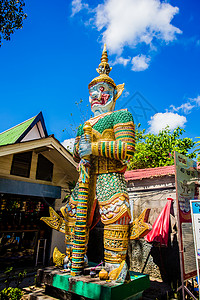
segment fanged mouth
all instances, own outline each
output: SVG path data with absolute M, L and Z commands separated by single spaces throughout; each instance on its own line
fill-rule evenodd
M 107 103 L 110 96 L 109 94 L 102 94 L 101 97 L 100 102 L 99 99 L 96 98 L 92 99 L 91 106 L 92 107 L 95 105 L 105 105 Z

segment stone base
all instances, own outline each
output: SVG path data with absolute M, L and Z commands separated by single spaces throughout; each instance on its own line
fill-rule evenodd
M 97 275 L 95 278 L 91 278 L 90 275 L 86 275 L 78 276 L 74 277 L 67 273 L 61 270 L 50 268 L 39 271 L 38 275 L 38 279 L 40 279 L 40 283 L 44 283 L 46 286 L 45 294 L 58 299 L 63 300 L 82 299 L 105 300 L 126 300 L 141 299 L 142 295 L 142 292 L 150 286 L 149 276 L 143 274 L 134 272 L 130 272 L 131 278 L 131 282 L 123 284 L 113 282 L 105 281 L 101 281 Z

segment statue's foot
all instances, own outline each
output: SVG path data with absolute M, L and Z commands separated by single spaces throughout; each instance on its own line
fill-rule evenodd
M 120 265 L 120 263 L 107 263 L 106 261 L 105 266 L 105 268 L 109 273 L 113 270 L 118 268 Z
M 110 271 L 109 276 L 109 280 L 112 280 L 120 283 L 124 283 L 126 279 L 128 271 L 128 267 L 126 261 L 124 260 L 119 266 Z

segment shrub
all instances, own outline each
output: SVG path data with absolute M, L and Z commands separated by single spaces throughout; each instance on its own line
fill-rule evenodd
M 8 287 L 10 288 L 4 288 L 0 293 L 0 300 L 20 300 L 22 298 L 23 294 L 22 290 L 18 288 Z

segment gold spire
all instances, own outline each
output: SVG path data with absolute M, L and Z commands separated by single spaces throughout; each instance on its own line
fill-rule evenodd
M 122 84 L 116 85 L 114 81 L 110 76 L 109 78 L 109 74 L 112 69 L 112 67 L 110 67 L 108 61 L 108 57 L 106 48 L 106 44 L 104 44 L 104 46 L 101 58 L 101 62 L 99 65 L 98 69 L 96 69 L 99 74 L 99 76 L 94 78 L 89 84 L 88 87 L 89 88 L 97 83 L 102 82 L 106 82 L 110 84 L 115 88 L 116 92 L 114 99 L 115 102 L 118 99 L 122 93 L 124 89 L 124 84 Z
M 109 75 L 109 74 L 112 69 L 109 65 L 108 61 L 108 57 L 106 48 L 106 44 L 104 44 L 104 46 L 101 58 L 101 63 L 99 65 L 98 69 L 96 69 L 99 74 L 105 74 Z
M 102 53 L 101 62 L 108 62 L 107 50 L 106 49 L 106 44 L 104 44 L 104 48 Z
M 109 77 L 109 74 L 112 69 L 112 67 L 110 67 L 108 61 L 108 57 L 106 48 L 106 44 L 104 44 L 104 46 L 101 58 L 101 62 L 96 70 L 99 74 L 101 76 L 99 76 L 95 78 L 89 83 L 88 88 L 90 88 L 90 87 L 98 82 L 107 82 L 114 86 L 116 89 L 116 85 L 113 80 L 113 79 Z

